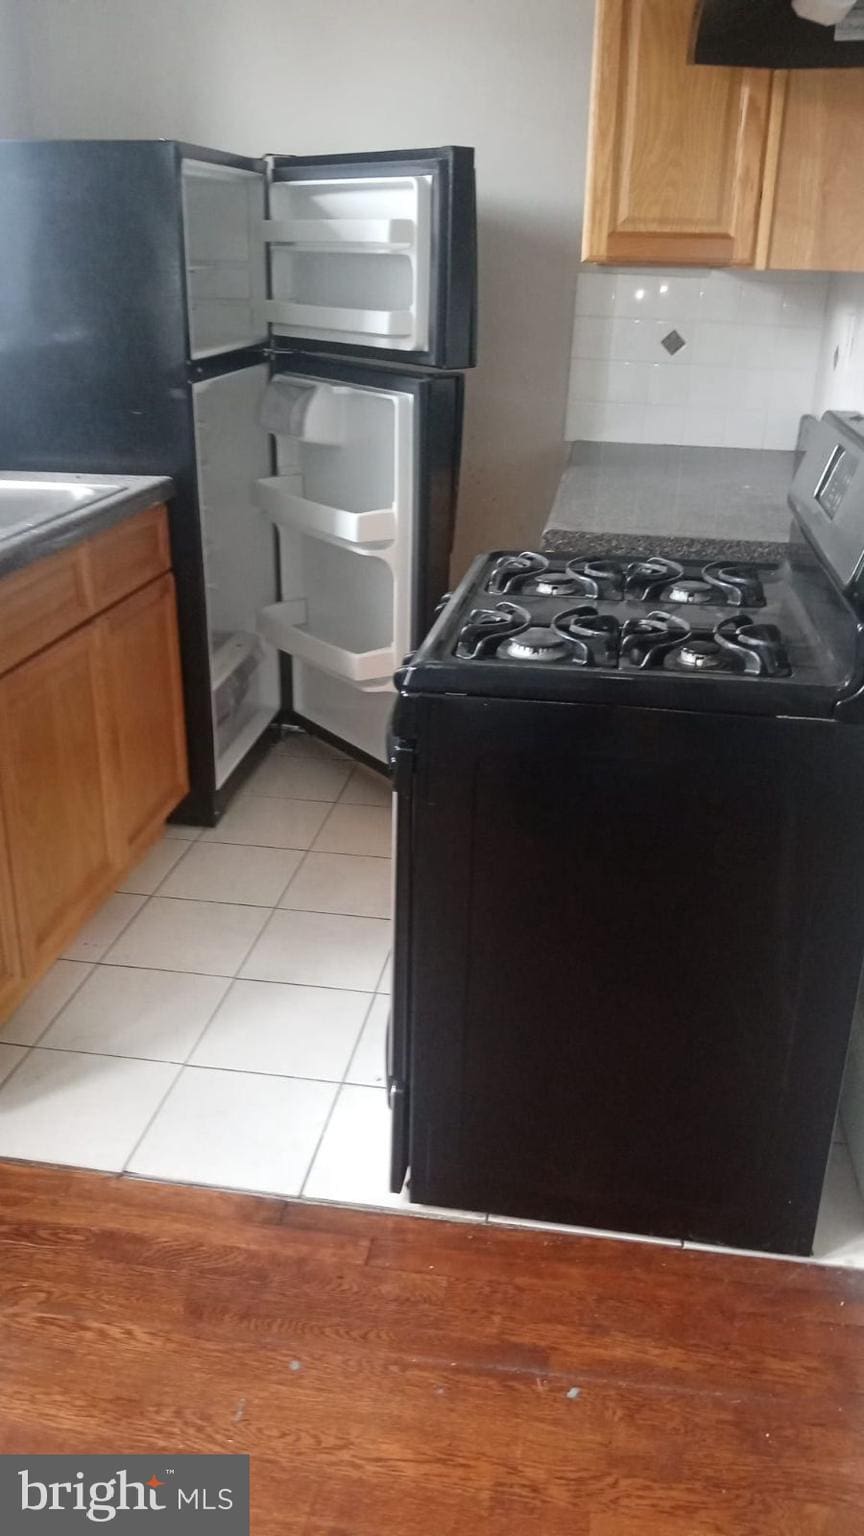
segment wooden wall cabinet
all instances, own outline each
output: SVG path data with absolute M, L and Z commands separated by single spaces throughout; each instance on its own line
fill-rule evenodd
M 864 163 L 864 69 L 801 71 L 775 78 L 778 152 L 770 181 L 766 183 L 763 211 L 763 235 L 764 265 L 773 269 L 836 271 L 864 271 L 864 196 L 862 192 L 862 167 Z
M 864 270 L 864 205 L 859 188 L 864 139 L 864 70 L 778 72 L 688 65 L 695 0 L 597 0 L 583 260 L 609 264 L 726 265 L 805 270 Z
M 771 80 L 769 72 L 719 68 L 693 68 L 686 64 L 695 0 L 599 0 L 595 35 L 588 184 L 583 259 L 610 263 L 751 264 L 755 259 L 763 161 L 767 143 Z
M 65 947 L 72 936 L 149 845 L 188 787 L 175 600 L 164 507 L 146 511 L 101 535 L 0 580 L 5 649 L 0 648 L 0 922 L 0 1018 L 7 1014 Z M 57 639 L 58 612 L 69 631 Z M 20 659 L 27 646 L 36 653 Z

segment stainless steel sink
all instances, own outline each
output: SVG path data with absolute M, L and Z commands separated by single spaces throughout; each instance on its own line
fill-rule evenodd
M 123 483 L 76 476 L 0 473 L 0 540 L 6 539 L 26 530 L 46 523 L 116 494 L 124 489 Z

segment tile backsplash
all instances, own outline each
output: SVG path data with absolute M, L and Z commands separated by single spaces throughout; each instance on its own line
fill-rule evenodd
M 857 274 L 839 274 L 831 279 L 826 309 L 821 358 L 817 381 L 815 408 L 817 414 L 829 409 L 854 410 L 864 411 L 864 276 Z
M 731 271 L 601 269 L 586 267 L 580 271 L 577 287 L 566 431 L 569 440 L 785 449 L 794 448 L 800 417 L 817 405 L 817 382 L 825 373 L 824 335 L 829 282 L 823 274 L 743 274 Z

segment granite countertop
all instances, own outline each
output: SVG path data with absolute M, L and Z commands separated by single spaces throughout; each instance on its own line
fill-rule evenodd
M 0 474 L 0 488 L 4 480 L 46 482 L 63 482 L 80 481 L 92 485 L 108 485 L 119 488 L 107 496 L 22 529 L 7 538 L 0 537 L 0 576 L 34 561 L 59 552 L 143 510 L 172 498 L 174 494 L 174 483 L 168 477 L 98 474 L 8 471 Z
M 610 443 L 576 442 L 543 533 L 544 551 L 631 556 L 662 554 L 683 560 L 736 559 L 777 560 L 786 553 L 791 516 L 786 499 L 795 464 L 795 453 L 783 451 Z

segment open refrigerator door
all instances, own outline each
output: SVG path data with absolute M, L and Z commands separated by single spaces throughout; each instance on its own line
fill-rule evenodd
M 260 631 L 272 643 L 292 656 L 293 709 L 297 715 L 378 762 L 386 761 L 386 726 L 393 695 L 392 675 L 410 643 L 415 514 L 415 398 L 412 393 L 294 373 L 276 376 L 270 385 L 271 410 L 278 411 L 280 390 L 285 397 L 285 430 L 276 434 L 276 474 L 258 481 L 256 501 L 278 532 L 281 599 L 260 614 Z

